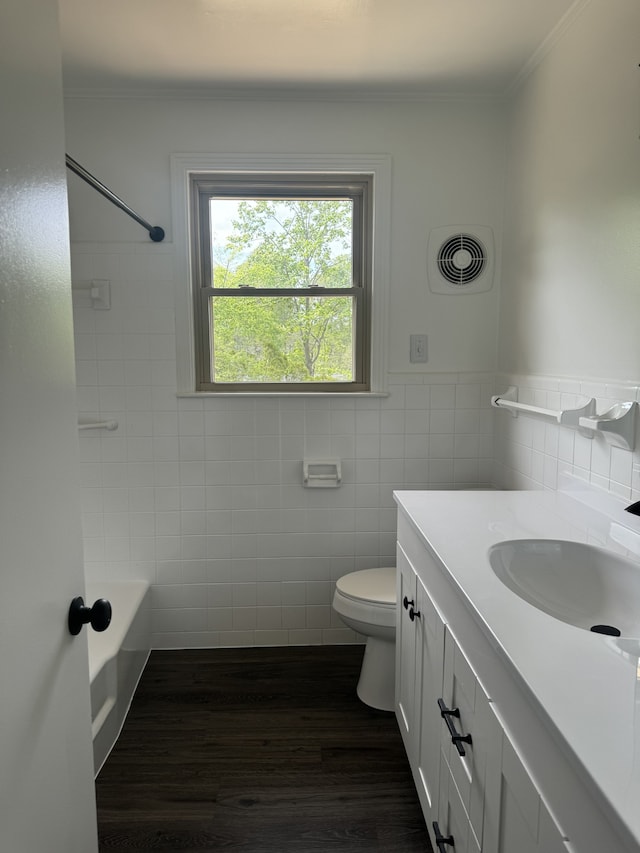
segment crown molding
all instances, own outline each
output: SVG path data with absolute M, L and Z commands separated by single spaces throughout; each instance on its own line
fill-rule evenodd
M 214 101 L 341 102 L 383 103 L 476 102 L 496 103 L 504 100 L 504 94 L 497 92 L 435 92 L 408 88 L 399 90 L 343 88 L 265 88 L 243 87 L 222 89 L 189 87 L 160 89 L 156 88 L 70 88 L 64 88 L 64 99 L 70 100 L 181 100 Z
M 572 26 L 577 18 L 581 15 L 585 8 L 590 4 L 591 0 L 574 0 L 574 2 L 557 24 L 525 64 L 504 93 L 506 98 L 511 98 L 516 93 L 526 80 L 541 63 Z

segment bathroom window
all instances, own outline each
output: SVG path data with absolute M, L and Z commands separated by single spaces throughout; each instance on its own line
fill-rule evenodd
M 189 180 L 190 220 L 196 392 L 371 392 L 374 175 L 361 173 L 297 172 L 219 172 L 190 173 Z

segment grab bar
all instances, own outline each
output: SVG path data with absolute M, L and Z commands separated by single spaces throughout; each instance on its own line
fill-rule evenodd
M 81 165 L 66 153 L 66 166 L 72 171 L 106 198 L 132 218 L 148 231 L 152 241 L 157 242 L 161 242 L 165 236 L 164 230 L 159 226 L 153 226 L 137 214 L 121 199 Z

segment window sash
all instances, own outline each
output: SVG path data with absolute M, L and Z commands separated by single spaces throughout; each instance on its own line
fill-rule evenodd
M 323 293 L 318 293 L 316 288 L 288 289 L 286 293 L 281 290 L 271 289 L 252 290 L 250 295 L 246 293 L 239 293 L 237 289 L 222 289 L 206 288 L 201 291 L 201 315 L 207 318 L 207 329 L 205 345 L 197 350 L 201 358 L 201 376 L 209 376 L 209 381 L 204 390 L 241 391 L 257 390 L 272 391 L 279 389 L 285 391 L 307 390 L 314 391 L 369 391 L 366 359 L 368 352 L 363 345 L 359 346 L 358 334 L 368 341 L 369 331 L 366 316 L 365 294 L 363 288 L 337 289 L 328 289 Z M 246 299 L 263 295 L 268 297 L 301 298 L 307 296 L 318 298 L 324 296 L 352 299 L 353 335 L 354 342 L 353 355 L 353 379 L 347 382 L 333 381 L 328 382 L 312 381 L 295 383 L 291 382 L 250 382 L 234 383 L 213 381 L 214 352 L 211 346 L 212 338 L 207 331 L 213 328 L 213 319 L 211 309 L 211 297 L 229 296 Z
M 191 204 L 193 227 L 192 263 L 194 274 L 194 304 L 196 360 L 196 387 L 198 391 L 264 392 L 327 391 L 370 391 L 371 290 L 372 188 L 372 175 L 274 175 L 242 177 L 231 175 L 191 174 Z M 227 288 L 215 287 L 212 265 L 210 216 L 210 199 L 219 197 L 254 199 L 352 200 L 352 286 L 336 288 L 313 286 L 306 288 L 281 288 L 249 287 Z M 351 297 L 353 301 L 353 380 L 348 382 L 326 382 L 222 383 L 214 381 L 213 372 L 214 343 L 210 298 L 215 296 L 227 296 L 246 299 L 259 296 L 280 297 L 317 297 L 328 296 Z

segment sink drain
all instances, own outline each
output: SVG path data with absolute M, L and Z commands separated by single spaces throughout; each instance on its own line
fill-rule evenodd
M 599 624 L 591 627 L 589 631 L 601 634 L 618 637 L 621 636 L 621 631 L 617 628 L 610 625 L 605 625 Z

